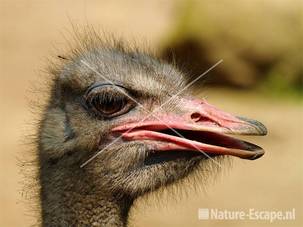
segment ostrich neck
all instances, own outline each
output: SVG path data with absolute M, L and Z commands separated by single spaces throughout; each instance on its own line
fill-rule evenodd
M 102 191 L 96 191 L 94 187 L 75 172 L 72 174 L 68 174 L 62 173 L 62 169 L 58 168 L 41 168 L 40 172 L 41 194 L 42 226 L 46 227 L 51 226 L 114 226 L 118 227 L 127 225 L 127 219 L 129 210 L 134 200 L 127 198 L 116 197 Z

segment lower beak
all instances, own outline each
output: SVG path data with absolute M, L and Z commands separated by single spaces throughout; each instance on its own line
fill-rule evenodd
M 184 114 L 180 115 L 173 113 L 165 113 L 154 115 L 153 119 L 149 119 L 137 122 L 129 122 L 113 128 L 113 132 L 121 133 L 123 138 L 126 140 L 144 141 L 150 149 L 157 151 L 188 150 L 200 152 L 207 156 L 220 155 L 230 155 L 251 160 L 259 158 L 264 154 L 264 150 L 260 147 L 254 144 L 238 139 L 234 138 L 228 135 L 266 135 L 267 131 L 264 125 L 257 121 L 241 117 L 237 117 L 222 111 L 209 104 L 205 100 L 191 99 L 183 99 L 180 106 L 181 110 Z

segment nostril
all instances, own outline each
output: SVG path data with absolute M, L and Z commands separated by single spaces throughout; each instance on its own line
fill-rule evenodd
M 202 117 L 200 113 L 196 112 L 191 114 L 191 119 L 195 121 L 195 122 L 199 121 L 201 117 Z
M 195 112 L 191 114 L 191 119 L 196 122 L 198 123 L 199 122 L 208 123 L 206 122 L 211 123 L 216 125 L 220 125 L 218 123 L 209 117 L 208 116 L 204 116 L 198 112 Z

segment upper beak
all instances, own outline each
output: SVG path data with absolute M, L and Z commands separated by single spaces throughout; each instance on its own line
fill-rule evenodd
M 195 150 L 208 155 L 231 155 L 246 159 L 255 159 L 260 157 L 264 154 L 264 150 L 260 147 L 251 143 L 228 136 L 225 134 L 238 135 L 267 135 L 266 127 L 260 122 L 242 117 L 237 117 L 231 114 L 224 112 L 209 104 L 204 100 L 189 98 L 187 99 L 182 99 L 180 107 L 183 114 L 170 113 L 152 114 L 153 118 L 141 121 L 125 123 L 114 128 L 112 131 L 122 133 L 123 138 L 129 140 L 144 140 L 151 149 L 159 151 L 164 150 Z

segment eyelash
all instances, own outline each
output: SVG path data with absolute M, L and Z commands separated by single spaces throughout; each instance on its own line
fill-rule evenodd
M 122 94 L 118 89 L 113 86 L 115 85 L 102 84 L 104 85 L 94 85 L 90 88 L 88 90 L 84 96 L 86 108 L 97 116 L 105 118 L 111 118 L 119 116 L 127 112 L 135 106 L 133 101 L 129 99 L 126 95 Z M 117 85 L 119 89 L 123 89 L 127 94 L 128 92 L 124 87 Z

